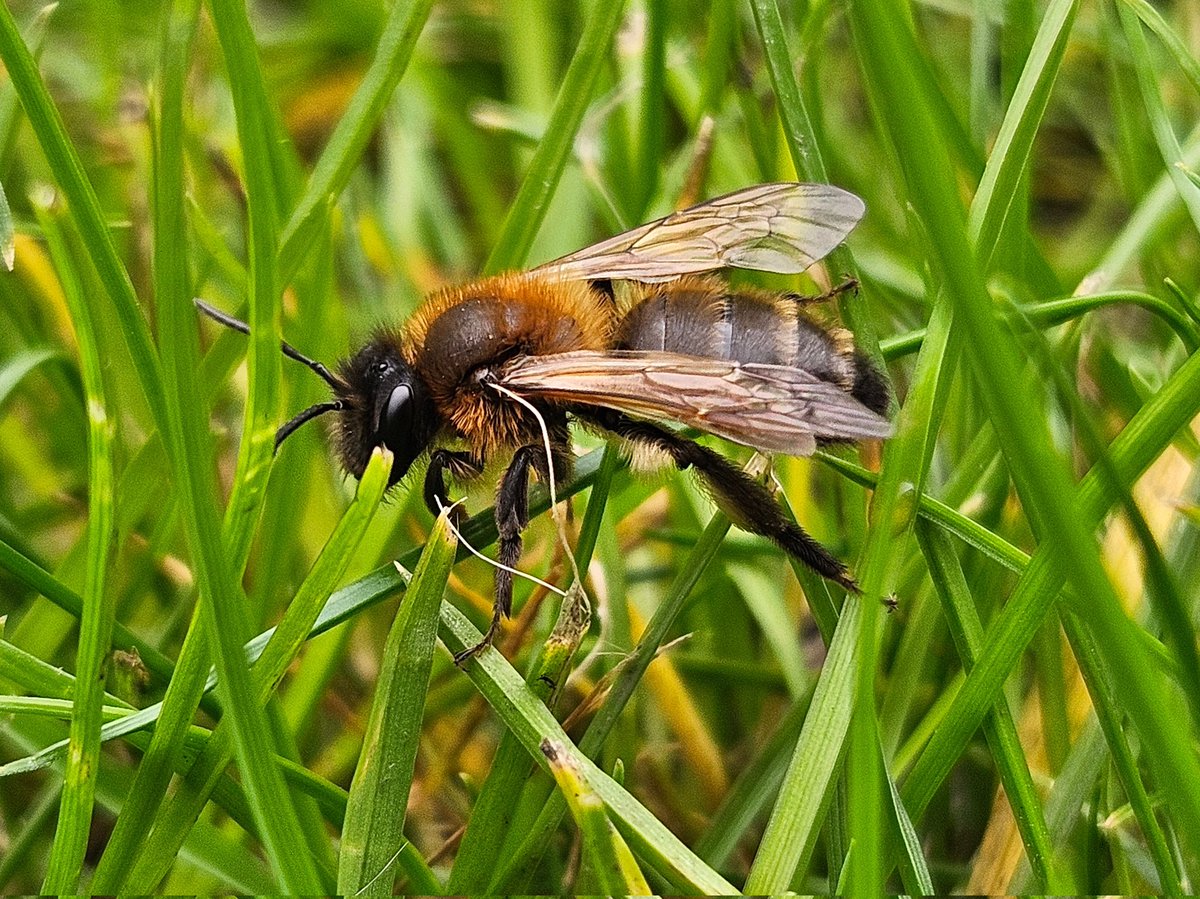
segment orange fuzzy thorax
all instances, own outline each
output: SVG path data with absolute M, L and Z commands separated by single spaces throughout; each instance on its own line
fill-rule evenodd
M 565 282 L 512 272 L 432 293 L 405 323 L 403 345 L 406 357 L 428 385 L 435 404 L 453 431 L 486 457 L 501 448 L 541 441 L 537 423 L 529 411 L 481 384 L 477 378 L 482 371 L 496 368 L 518 355 L 540 356 L 579 350 L 599 350 L 607 347 L 612 325 L 612 305 L 582 281 Z

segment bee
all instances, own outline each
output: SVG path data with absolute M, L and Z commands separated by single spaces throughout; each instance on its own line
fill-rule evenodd
M 360 478 L 374 447 L 385 445 L 394 456 L 389 485 L 397 484 L 420 459 L 425 459 L 424 500 L 434 514 L 449 503 L 447 477 L 460 483 L 480 475 L 489 459 L 512 456 L 497 488 L 498 561 L 492 622 L 478 649 L 489 645 L 512 600 L 512 572 L 521 554 L 531 472 L 542 481 L 569 477 L 572 460 L 568 431 L 572 422 L 621 438 L 636 461 L 658 460 L 682 470 L 692 468 L 716 503 L 739 527 L 767 538 L 817 573 L 850 591 L 859 589 L 844 563 L 787 517 L 768 489 L 718 453 L 663 425 L 675 422 L 769 453 L 809 456 L 818 446 L 889 436 L 887 379 L 843 329 L 821 326 L 803 307 L 826 298 L 730 287 L 713 273 L 731 267 L 779 273 L 801 273 L 841 243 L 865 213 L 863 201 L 845 190 L 821 184 L 777 183 L 746 188 L 662 218 L 530 270 L 502 274 L 433 292 L 401 326 L 380 328 L 364 346 L 331 371 L 287 345 L 282 350 L 319 374 L 333 390 L 333 398 L 306 409 L 278 429 L 276 447 L 306 421 L 336 412 L 335 446 L 344 470 Z M 245 333 L 246 325 L 197 301 L 204 313 Z M 613 281 L 627 282 L 619 303 Z

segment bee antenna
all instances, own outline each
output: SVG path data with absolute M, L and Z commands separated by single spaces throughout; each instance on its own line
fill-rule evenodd
M 332 411 L 341 411 L 344 407 L 344 403 L 340 400 L 316 403 L 299 413 L 279 428 L 276 433 L 274 450 L 278 452 L 280 445 L 285 440 L 303 424 L 319 416 Z
M 346 385 L 323 364 L 304 355 L 285 341 L 281 343 L 281 349 L 284 355 L 303 364 L 314 372 L 336 391 L 344 390 Z M 194 298 L 193 302 L 199 311 L 212 319 L 225 326 L 248 336 L 250 332 L 249 326 L 244 322 L 217 309 L 199 298 Z

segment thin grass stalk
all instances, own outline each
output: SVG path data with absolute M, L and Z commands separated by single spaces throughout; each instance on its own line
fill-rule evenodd
M 492 647 L 478 654 L 465 671 L 508 728 L 518 734 L 527 752 L 546 770 L 548 763 L 539 746 L 547 738 L 562 746 L 603 801 L 611 819 L 644 865 L 666 880 L 672 889 L 681 893 L 701 892 L 728 895 L 736 892 L 733 885 L 707 866 L 636 800 L 593 763 L 582 748 L 575 748 L 545 705 L 529 692 L 520 674 Z M 481 635 L 453 605 L 442 603 L 439 636 L 451 653 L 476 645 Z
M 1162 683 L 1155 678 L 1138 679 L 1142 664 L 1140 644 L 1129 635 L 1132 624 L 1124 615 L 1114 591 L 1101 566 L 1095 539 L 1074 506 L 1074 490 L 1061 459 L 1054 452 L 1045 426 L 1022 385 L 1015 347 L 995 319 L 965 236 L 965 222 L 945 175 L 950 161 L 936 151 L 928 153 L 921 135 L 934 126 L 920 100 L 913 102 L 904 125 L 893 132 L 903 152 L 913 190 L 913 201 L 929 232 L 941 274 L 960 309 L 989 416 L 993 418 L 1011 468 L 1058 558 L 1081 594 L 1091 597 L 1090 623 L 1111 654 L 1116 681 L 1143 737 L 1151 764 L 1163 781 L 1188 785 L 1171 797 L 1183 833 L 1200 833 L 1200 795 L 1190 785 L 1200 785 L 1200 763 L 1172 743 L 1169 724 L 1161 714 Z M 859 6 L 862 40 L 877 52 L 886 53 L 886 47 L 874 45 L 899 25 L 888 12 L 865 5 Z M 892 68 L 902 86 L 912 76 L 901 66 Z
M 88 496 L 87 555 L 76 666 L 77 673 L 66 766 L 58 820 L 42 890 L 51 894 L 77 891 L 91 826 L 99 761 L 104 689 L 117 599 L 108 574 L 115 548 L 113 447 L 117 424 L 104 382 L 94 316 L 70 258 L 62 228 L 54 211 L 34 206 L 54 258 L 72 316 L 80 357 L 80 365 L 87 410 Z
M 713 559 L 730 526 L 728 518 L 718 512 L 710 521 L 653 615 L 636 647 L 622 662 L 620 670 L 608 694 L 579 743 L 580 751 L 590 758 L 597 756 L 666 636 L 692 590 Z M 511 883 L 526 883 L 548 845 L 549 835 L 556 830 L 566 810 L 565 802 L 556 794 L 552 793 L 512 858 L 494 874 L 488 890 L 494 891 Z
M 160 363 L 128 273 L 117 253 L 106 218 L 77 153 L 72 145 L 61 116 L 50 97 L 33 57 L 20 35 L 7 3 L 0 6 L 0 55 L 53 174 L 67 201 L 67 206 L 122 325 L 122 335 L 132 356 L 136 373 L 157 427 L 161 430 L 166 422 L 164 391 Z
M 528 754 L 512 731 L 506 731 L 500 739 L 488 777 L 480 791 L 456 854 L 447 885 L 448 892 L 455 893 L 484 889 L 495 860 L 495 848 L 504 838 L 511 824 L 513 812 L 530 769 Z M 582 573 L 588 570 L 607 504 L 613 476 L 620 464 L 620 453 L 617 444 L 611 442 L 605 449 L 576 543 L 577 563 Z M 561 658 L 567 647 L 552 647 L 549 639 L 530 666 L 526 681 L 531 691 L 550 707 L 558 687 L 563 681 L 566 673 L 561 663 L 548 662 L 548 657 Z M 569 653 L 574 653 L 581 635 L 577 635 Z M 550 639 L 554 640 L 561 629 L 557 625 Z
M 484 275 L 519 267 L 526 257 L 547 210 L 550 200 L 562 174 L 617 26 L 624 6 L 623 0 L 613 0 L 594 5 L 584 28 L 575 53 L 565 75 L 546 129 L 503 224 L 500 235 L 483 268 Z
M 291 282 L 320 230 L 319 223 L 346 186 L 406 69 L 432 8 L 433 0 L 398 0 L 391 8 L 372 61 L 316 164 L 303 193 L 281 233 L 278 260 L 281 284 L 285 285 Z
M 993 707 L 984 723 L 985 735 L 997 765 L 1005 791 L 1025 847 L 1026 854 L 1039 884 L 1061 884 L 1066 892 L 1076 892 L 1067 879 L 1066 871 L 1058 866 L 1044 813 L 1020 743 L 1012 713 L 1003 696 Z M 984 638 L 983 628 L 960 565 L 951 548 L 948 536 L 924 521 L 917 524 L 916 532 L 956 646 L 965 669 L 972 667 Z

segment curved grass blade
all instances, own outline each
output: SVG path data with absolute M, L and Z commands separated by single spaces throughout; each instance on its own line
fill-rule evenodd
M 504 222 L 500 236 L 483 268 L 483 275 L 519 267 L 526 257 L 547 210 L 553 191 L 561 176 L 600 71 L 606 60 L 624 5 L 623 0 L 595 4 L 585 25 L 575 53 L 565 75 L 546 129 Z
M 281 234 L 279 256 L 280 284 L 291 283 L 320 229 L 320 221 L 328 212 L 328 208 L 342 192 L 379 122 L 395 89 L 404 73 L 432 7 L 433 0 L 398 0 L 392 6 L 375 54 L 369 67 L 316 164 L 304 192 Z
M 652 893 L 631 852 L 609 820 L 600 797 L 592 790 L 580 768 L 562 745 L 547 738 L 541 745 L 541 750 L 576 822 L 582 836 L 583 850 L 590 863 L 590 871 L 597 881 L 602 894 L 610 896 L 646 896 Z
M 49 362 L 66 362 L 66 356 L 60 351 L 45 347 L 22 350 L 8 359 L 0 369 L 0 408 L 4 404 L 24 379 L 39 367 Z
M 19 33 L 8 4 L 0 6 L 0 53 L 27 117 L 59 186 L 66 198 L 69 210 L 122 326 L 122 336 L 129 348 L 138 378 L 158 428 L 162 430 L 166 426 L 165 400 L 160 363 L 130 277 L 119 257 L 98 198 L 68 137 L 64 123 L 41 78 L 34 59 Z
M 116 430 L 116 417 L 105 388 L 97 336 L 95 310 L 90 308 L 70 257 L 58 213 L 35 203 L 35 208 L 56 265 L 75 328 L 87 409 L 88 497 L 87 555 L 76 667 L 77 673 L 64 782 L 57 826 L 42 891 L 49 893 L 69 893 L 77 890 L 92 820 L 99 757 L 107 658 L 110 651 L 117 596 L 110 580 L 110 565 L 115 549 L 115 513 L 113 444 Z
M 403 826 L 421 732 L 421 723 L 437 632 L 438 616 L 457 545 L 444 510 L 431 533 L 387 638 L 362 749 L 351 786 L 342 835 L 337 882 L 338 892 L 344 895 L 392 896 L 395 873 L 389 870 L 406 841 Z
M 522 677 L 496 649 L 490 648 L 478 654 L 466 667 L 466 673 L 507 727 L 517 735 L 528 753 L 545 769 L 549 765 L 539 746 L 547 737 L 561 745 L 603 801 L 611 819 L 640 859 L 679 892 L 729 895 L 737 892 L 731 884 L 705 864 L 632 796 L 597 767 L 584 753 L 582 748 L 576 749 L 546 706 L 530 692 Z M 478 644 L 481 634 L 454 606 L 444 602 L 441 607 L 439 637 L 450 651 L 456 653 Z

